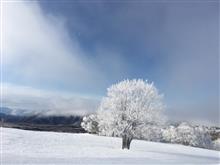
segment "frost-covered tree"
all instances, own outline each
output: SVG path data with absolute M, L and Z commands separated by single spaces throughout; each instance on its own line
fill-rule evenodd
M 181 122 L 177 127 L 171 126 L 170 126 L 163 131 L 163 140 L 166 142 L 172 143 L 176 143 L 193 146 L 197 147 L 208 148 L 212 148 L 212 142 L 211 137 L 206 128 L 202 126 L 194 126 L 188 123 L 184 122 Z
M 107 96 L 102 100 L 99 108 L 97 113 L 99 132 L 102 135 L 113 136 L 117 136 L 122 137 L 122 149 L 126 148 L 129 149 L 130 147 L 131 140 L 136 137 L 144 126 L 152 126 L 159 125 L 164 123 L 164 117 L 161 112 L 164 110 L 164 106 L 162 102 L 162 95 L 159 94 L 156 88 L 153 83 L 149 83 L 140 79 L 136 80 L 126 80 L 113 85 L 107 89 Z
M 83 128 L 87 131 L 91 133 L 96 133 L 94 134 L 98 133 L 98 122 L 97 115 L 95 114 L 90 114 L 90 115 L 83 117 L 83 121 L 81 123 L 82 128 Z

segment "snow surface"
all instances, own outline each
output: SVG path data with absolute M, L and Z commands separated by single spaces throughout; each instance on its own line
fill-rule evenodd
M 130 150 L 121 150 L 121 139 L 119 138 L 105 137 L 87 134 L 56 133 L 52 132 L 46 132 L 30 131 L 7 128 L 1 128 L 2 164 L 220 164 L 220 152 L 218 151 L 204 149 L 185 146 L 180 145 L 159 143 L 136 140 L 132 141 Z

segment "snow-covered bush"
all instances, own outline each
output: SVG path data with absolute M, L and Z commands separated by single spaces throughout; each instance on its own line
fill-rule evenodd
M 98 131 L 98 123 L 97 116 L 96 114 L 92 114 L 84 117 L 82 122 L 81 124 L 82 128 L 83 128 L 90 133 L 96 133 L 97 135 Z
M 164 106 L 162 102 L 162 95 L 159 94 L 157 89 L 153 84 L 146 81 L 140 80 L 126 80 L 111 86 L 107 91 L 107 95 L 102 101 L 98 110 L 97 115 L 98 120 L 99 134 L 103 135 L 112 136 L 118 136 L 123 137 L 124 147 L 129 149 L 130 143 L 132 139 L 139 135 L 143 136 L 140 131 L 144 131 L 140 128 L 146 128 L 146 130 L 142 133 L 149 134 L 151 133 L 146 131 L 150 129 L 152 133 L 154 130 L 147 126 L 160 125 L 164 123 L 165 119 L 162 113 Z M 153 138 L 148 135 L 145 136 L 148 138 Z
M 135 138 L 137 139 L 141 139 L 149 141 L 160 142 L 161 142 L 163 138 L 162 133 L 163 133 L 162 130 L 161 126 L 155 125 L 145 125 L 141 127 L 136 128 L 138 129 L 136 136 L 135 134 Z
M 178 135 L 177 134 L 176 128 L 175 127 L 171 125 L 172 126 L 169 126 L 162 131 L 163 142 L 164 141 L 170 143 L 175 143 L 178 141 L 176 140 Z
M 213 145 L 211 137 L 207 129 L 205 128 L 207 127 L 201 126 L 195 126 L 194 129 L 196 131 L 194 131 L 196 135 L 197 139 L 195 144 L 194 142 L 195 145 L 194 146 L 205 148 L 209 149 L 213 149 Z
M 202 126 L 193 126 L 188 123 L 184 122 L 182 123 L 176 127 L 172 126 L 170 126 L 163 131 L 163 140 L 166 142 L 172 143 L 176 143 L 193 146 L 198 147 L 207 148 L 211 149 L 213 147 L 212 144 L 211 136 L 209 134 L 206 128 Z
M 219 138 L 215 140 L 213 142 L 213 149 L 220 151 L 220 138 Z
M 220 128 L 218 127 L 211 127 L 210 129 L 209 127 L 209 131 L 208 129 L 210 136 L 211 134 L 211 136 L 213 143 L 213 149 L 220 151 Z

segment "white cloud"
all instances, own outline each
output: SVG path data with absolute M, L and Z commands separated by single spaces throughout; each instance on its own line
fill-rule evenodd
M 54 16 L 50 14 L 44 14 L 38 3 L 34 2 L 20 2 L 9 3 L 5 2 L 3 6 L 3 66 L 6 80 L 12 78 L 16 77 L 19 82 L 28 84 L 29 85 L 36 84 L 41 86 L 46 85 L 62 84 L 64 86 L 71 87 L 75 89 L 83 87 L 89 88 L 90 84 L 95 84 L 102 83 L 105 78 L 105 74 L 97 66 L 96 62 L 89 58 L 81 48 L 77 40 L 70 39 L 66 26 L 65 19 L 59 16 Z
M 13 109 L 15 114 L 31 114 L 54 115 L 84 115 L 88 113 L 93 112 L 96 110 L 100 100 L 96 100 L 88 97 L 83 97 L 75 96 L 70 93 L 58 92 L 54 92 L 37 89 L 31 87 L 23 86 L 19 86 L 6 83 L 8 84 L 2 84 L 3 88 L 3 92 L 2 99 L 3 107 L 8 107 Z

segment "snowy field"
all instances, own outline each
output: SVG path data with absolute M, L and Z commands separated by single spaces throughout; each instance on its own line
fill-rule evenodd
M 130 150 L 121 150 L 121 138 L 102 137 L 88 134 L 55 133 L 53 132 L 42 132 L 30 131 L 6 128 L 2 128 L 2 139 L 1 143 L 2 147 L 2 164 L 220 164 L 219 155 L 220 157 L 220 152 L 211 150 L 190 147 L 179 145 L 158 143 L 135 140 L 132 141 Z

